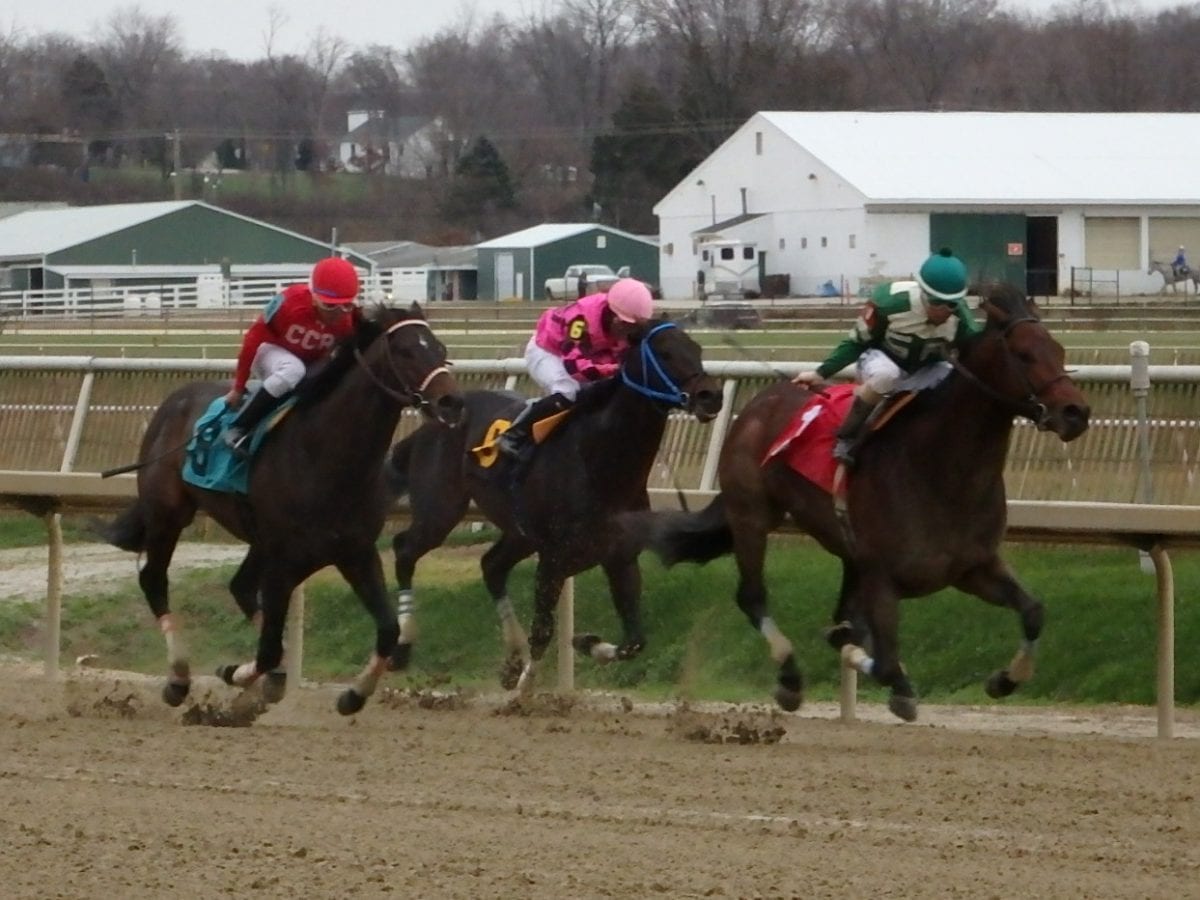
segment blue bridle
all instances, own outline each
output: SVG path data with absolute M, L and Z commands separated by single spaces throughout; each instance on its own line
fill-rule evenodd
M 648 383 L 652 372 L 667 390 L 661 391 L 651 387 L 649 383 L 639 384 L 630 377 L 624 364 L 621 368 L 622 382 L 641 395 L 679 407 L 685 406 L 689 400 L 689 395 L 681 390 L 664 370 L 650 345 L 651 338 L 662 330 L 678 327 L 672 322 L 665 322 L 656 326 L 645 335 L 639 346 L 643 375 Z

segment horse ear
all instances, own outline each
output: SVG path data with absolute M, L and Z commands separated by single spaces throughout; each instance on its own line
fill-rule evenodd
M 413 301 L 410 306 L 408 312 L 408 317 L 424 319 L 425 315 L 423 309 L 417 301 Z

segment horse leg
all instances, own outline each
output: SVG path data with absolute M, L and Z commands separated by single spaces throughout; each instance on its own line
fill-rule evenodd
M 376 626 L 376 644 L 368 663 L 349 688 L 340 695 L 337 701 L 337 711 L 345 716 L 359 712 L 376 689 L 380 678 L 388 669 L 388 663 L 395 649 L 400 631 L 395 608 L 389 598 L 380 558 L 373 545 L 369 545 L 351 560 L 337 563 L 338 570 L 358 596 Z
M 1020 684 L 1032 679 L 1035 667 L 1034 658 L 1037 644 L 1044 622 L 1044 610 L 1042 604 L 1025 590 L 1004 561 L 995 556 L 988 563 L 973 570 L 954 585 L 957 589 L 976 595 L 986 602 L 1014 610 L 1021 620 L 1022 642 L 1008 667 L 994 672 L 985 683 L 985 690 L 991 698 L 1000 698 L 1010 695 Z
M 590 655 L 593 659 L 602 664 L 617 660 L 627 660 L 635 657 L 644 649 L 645 639 L 640 618 L 640 599 L 642 592 L 642 578 L 636 557 L 605 561 L 601 564 L 607 579 L 614 606 L 621 620 L 623 629 L 623 641 L 620 647 L 604 641 L 599 635 L 588 633 L 578 634 L 573 637 L 572 644 L 576 651 Z
M 486 551 L 481 561 L 481 569 L 486 587 L 493 600 L 501 625 L 506 654 L 500 673 L 500 682 L 504 688 L 510 690 L 518 686 L 519 679 L 530 669 L 530 649 L 527 637 L 519 622 L 507 593 L 507 583 L 509 575 L 516 564 L 531 555 L 535 548 L 525 537 L 505 533 Z
M 558 566 L 544 556 L 540 555 L 535 578 L 534 609 L 529 638 L 530 662 L 518 680 L 517 688 L 524 695 L 531 693 L 533 689 L 537 666 L 553 638 L 555 609 L 567 576 Z
M 851 599 L 855 595 L 857 588 L 857 571 L 849 561 L 842 560 L 842 580 L 837 604 L 833 616 L 833 625 L 825 631 L 826 640 L 834 649 L 840 652 L 843 646 L 850 643 L 865 647 L 869 641 L 865 626 Z
M 880 683 L 891 688 L 888 709 L 907 723 L 917 719 L 917 700 L 915 691 L 899 658 L 899 596 L 888 579 L 881 575 L 870 576 L 860 572 L 858 587 L 853 600 L 864 614 L 874 653 L 874 658 L 861 646 L 851 643 L 844 644 L 841 651 L 844 664 L 874 678 Z
M 262 617 L 259 590 L 262 566 L 262 553 L 251 543 L 246 556 L 229 584 L 229 589 L 239 608 L 258 631 L 262 629 Z M 264 699 L 269 703 L 278 703 L 285 697 L 287 685 L 286 669 L 281 665 L 275 669 L 268 672 L 263 691 Z M 223 668 L 217 672 L 227 683 L 232 674 Z
M 417 562 L 427 553 L 443 544 L 452 529 L 466 515 L 468 500 L 464 497 L 460 503 L 446 503 L 440 498 L 435 497 L 423 502 L 414 487 L 410 495 L 410 504 L 415 513 L 409 529 L 397 533 L 393 539 L 394 569 L 398 586 L 397 607 L 397 621 L 399 629 L 399 639 L 389 661 L 391 671 L 402 671 L 407 668 L 418 632 L 415 617 L 415 601 L 413 589 L 413 579 Z M 419 509 L 430 510 L 429 514 L 415 512 Z
M 162 690 L 162 701 L 173 707 L 179 706 L 189 694 L 191 681 L 189 657 L 178 623 L 170 610 L 168 569 L 180 534 L 186 522 L 182 524 L 169 512 L 162 510 L 147 515 L 147 520 L 166 519 L 166 525 L 148 532 L 145 547 L 145 560 L 138 574 L 139 585 L 164 637 L 167 649 L 168 679 Z
M 803 693 L 802 675 L 796 663 L 794 648 L 791 642 L 782 632 L 768 613 L 764 568 L 768 534 L 772 527 L 761 515 L 745 514 L 730 509 L 728 513 L 733 537 L 735 558 L 739 576 L 736 597 L 737 604 L 755 629 L 760 632 L 766 641 L 772 658 L 779 668 L 774 698 L 781 708 L 793 712 L 801 706 Z

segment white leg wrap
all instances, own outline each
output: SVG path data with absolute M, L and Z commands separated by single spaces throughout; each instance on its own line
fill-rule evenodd
M 779 665 L 794 652 L 792 643 L 783 634 L 778 628 L 771 617 L 763 617 L 760 627 L 760 631 L 768 643 L 772 659 Z
M 873 670 L 874 661 L 863 648 L 852 644 L 847 644 L 842 647 L 841 653 L 843 665 L 856 670 L 865 675 L 870 676 Z
M 592 646 L 590 653 L 591 657 L 597 662 L 601 664 L 606 664 L 615 660 L 617 655 L 617 649 L 616 645 L 606 642 L 598 642 Z
M 233 683 L 240 687 L 247 687 L 254 683 L 259 676 L 255 662 L 251 661 L 240 665 L 235 670 L 232 677 Z
M 528 659 L 517 682 L 517 689 L 520 694 L 524 696 L 530 695 L 533 691 L 536 678 L 536 663 Z
M 366 667 L 355 680 L 354 689 L 361 697 L 371 697 L 375 691 L 380 678 L 387 668 L 387 661 L 373 653 Z
M 1036 641 L 1024 641 L 1008 667 L 1008 677 L 1014 682 L 1019 684 L 1029 681 L 1034 676 L 1035 666 Z
M 415 601 L 412 590 L 398 592 L 398 623 L 400 631 L 399 642 L 405 644 L 414 644 L 417 637 L 417 627 L 415 619 Z
M 190 681 L 190 671 L 185 643 L 174 619 L 169 613 L 159 618 L 159 627 L 163 634 L 166 645 L 168 666 L 172 675 L 171 680 L 178 683 L 185 683 Z
M 500 618 L 505 645 L 510 649 L 521 651 L 523 657 L 528 658 L 528 642 L 524 631 L 517 619 L 511 602 L 507 597 L 496 603 L 497 612 Z

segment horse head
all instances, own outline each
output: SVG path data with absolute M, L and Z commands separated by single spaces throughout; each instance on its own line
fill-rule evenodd
M 1052 431 L 1065 442 L 1073 441 L 1087 429 L 1090 410 L 1085 398 L 1064 367 L 1065 350 L 1041 322 L 1036 305 L 1012 284 L 1000 283 L 985 287 L 980 306 L 987 316 L 983 333 L 973 342 L 966 355 L 964 369 L 991 396 L 1034 422 L 1039 429 Z
M 701 346 L 672 321 L 652 320 L 641 325 L 630 334 L 630 347 L 621 366 L 621 378 L 624 383 L 645 396 L 685 410 L 702 422 L 711 421 L 721 410 L 723 399 L 720 381 L 704 372 Z
M 446 425 L 457 426 L 464 420 L 464 401 L 457 381 L 450 371 L 446 347 L 433 333 L 420 306 L 414 302 L 407 311 L 377 306 L 372 316 L 374 338 L 368 340 L 365 349 L 356 348 L 355 355 L 375 384 L 391 396 L 418 409 L 421 413 Z

